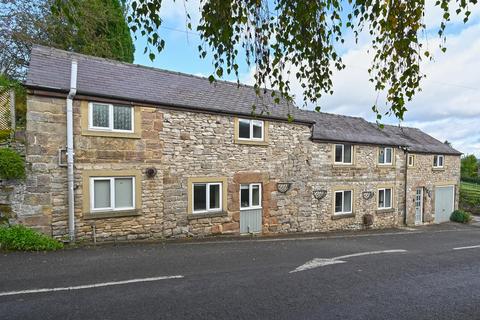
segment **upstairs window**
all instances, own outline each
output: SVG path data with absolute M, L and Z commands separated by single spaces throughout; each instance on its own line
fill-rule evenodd
M 386 188 L 382 189 L 379 189 L 378 192 L 378 209 L 388 209 L 392 208 L 392 189 L 390 188 Z
M 334 214 L 348 214 L 352 213 L 352 192 L 351 190 L 347 190 L 345 191 L 336 191 L 335 194 L 335 203 Z
M 408 158 L 408 166 L 410 167 L 414 167 L 415 163 L 415 156 L 413 155 L 409 155 Z
M 392 165 L 393 163 L 393 148 L 389 147 L 384 147 L 386 148 L 380 148 L 379 151 L 378 163 L 382 165 Z
M 433 166 L 435 168 L 443 168 L 444 166 L 444 156 L 442 155 L 434 155 Z
M 99 103 L 89 103 L 89 130 L 96 130 L 118 132 L 133 132 L 134 121 L 133 120 L 133 107 L 129 106 L 116 105 Z
M 336 144 L 335 147 L 335 161 L 334 159 L 335 164 L 352 164 L 353 162 L 353 145 L 349 144 Z
M 238 138 L 241 140 L 264 141 L 264 121 L 259 120 L 245 119 L 239 119 L 238 134 Z
M 106 211 L 132 210 L 135 206 L 134 202 L 135 196 L 135 177 L 92 177 L 90 180 L 90 192 L 91 210 L 92 212 L 99 211 L 103 212 Z
M 215 182 L 213 183 L 194 183 L 192 189 L 193 209 L 193 213 L 201 213 L 218 212 L 222 210 L 222 182 Z
M 241 210 L 256 209 L 261 208 L 261 184 L 257 183 L 251 184 L 242 184 L 240 187 L 240 206 Z

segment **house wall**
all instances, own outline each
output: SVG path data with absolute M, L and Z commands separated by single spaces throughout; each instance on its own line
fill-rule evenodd
M 408 212 L 407 219 L 407 225 L 415 225 L 415 204 L 416 188 L 424 188 L 423 197 L 423 223 L 434 223 L 435 186 L 443 185 L 455 185 L 455 199 L 454 203 L 455 209 L 458 209 L 459 198 L 460 174 L 460 156 L 454 156 L 446 155 L 444 159 L 444 168 L 441 169 L 433 168 L 433 159 L 434 155 L 426 154 L 414 154 L 415 158 L 415 163 L 413 167 L 409 167 L 407 171 L 407 208 Z
M 395 149 L 395 165 L 388 167 L 377 166 L 378 146 L 354 146 L 354 164 L 350 166 L 333 165 L 333 144 L 311 142 L 311 128 L 305 125 L 285 122 L 266 122 L 269 139 L 268 145 L 249 145 L 235 143 L 234 116 L 170 110 L 165 108 L 135 107 L 141 117 L 141 130 L 134 138 L 95 136 L 82 131 L 82 111 L 87 101 L 74 101 L 75 161 L 75 200 L 76 234 L 78 239 L 92 240 L 94 227 L 98 241 L 149 238 L 202 236 L 239 233 L 239 193 L 240 183 L 262 182 L 262 233 L 308 232 L 364 228 L 363 216 L 368 213 L 374 216 L 374 228 L 393 227 L 403 223 L 405 155 L 401 149 Z M 33 215 L 41 218 L 54 237 L 65 237 L 67 233 L 66 168 L 58 166 L 58 149 L 65 147 L 65 100 L 29 95 L 28 100 L 27 161 L 31 167 L 27 184 L 30 200 L 25 203 L 35 208 Z M 94 219 L 88 215 L 84 203 L 84 180 L 86 172 L 127 171 L 137 171 L 141 178 L 141 207 L 131 216 Z M 188 178 L 221 177 L 227 180 L 227 204 L 225 212 L 219 215 L 199 217 L 188 213 Z M 338 217 L 333 215 L 334 192 L 344 186 L 353 189 L 354 215 Z M 383 186 L 392 187 L 394 191 L 393 208 L 389 210 L 377 210 L 377 189 Z M 278 182 L 291 182 L 291 189 L 285 193 L 277 192 Z M 320 200 L 315 199 L 313 190 L 327 189 L 326 196 Z M 151 179 L 145 175 L 145 170 L 152 167 L 157 168 L 157 175 Z M 438 180 L 451 179 L 443 177 L 456 169 L 452 168 L 438 173 Z M 374 192 L 373 198 L 364 199 L 363 192 Z M 446 157 L 446 165 L 455 160 Z

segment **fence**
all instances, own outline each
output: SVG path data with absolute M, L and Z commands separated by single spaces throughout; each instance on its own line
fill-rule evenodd
M 15 97 L 14 90 L 6 88 L 0 87 L 0 130 L 15 130 Z

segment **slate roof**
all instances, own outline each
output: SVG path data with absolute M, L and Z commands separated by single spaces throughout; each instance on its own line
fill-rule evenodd
M 257 106 L 257 115 L 263 110 L 262 117 L 283 120 L 288 119 L 288 114 L 292 115 L 295 121 L 313 125 L 312 139 L 320 141 L 333 141 L 395 146 L 406 146 L 413 152 L 453 154 L 462 154 L 456 150 L 437 140 L 418 129 L 390 126 L 380 130 L 376 124 L 368 122 L 362 118 L 302 110 L 285 101 L 275 104 L 269 92 L 258 98 L 252 87 L 219 80 L 212 85 L 206 78 L 131 64 L 78 54 L 41 46 L 33 46 L 28 74 L 25 85 L 29 88 L 68 93 L 70 84 L 70 69 L 72 58 L 78 61 L 77 94 L 82 95 L 102 97 L 156 105 L 161 105 L 200 111 L 216 112 L 240 115 L 252 115 L 252 105 Z

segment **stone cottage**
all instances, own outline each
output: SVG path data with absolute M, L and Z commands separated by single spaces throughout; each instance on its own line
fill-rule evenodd
M 258 97 L 251 87 L 220 81 L 212 84 L 205 78 L 98 58 L 38 46 L 33 48 L 27 81 L 28 97 L 26 158 L 29 171 L 23 204 L 16 213 L 18 221 L 43 230 L 59 238 L 68 237 L 89 240 L 107 240 L 196 237 L 227 234 L 314 232 L 344 229 L 381 228 L 446 221 L 457 206 L 460 171 L 460 152 L 415 128 L 388 126 L 381 129 L 361 118 L 300 110 L 284 101 L 276 105 L 269 93 Z M 67 130 L 71 132 L 70 152 Z

